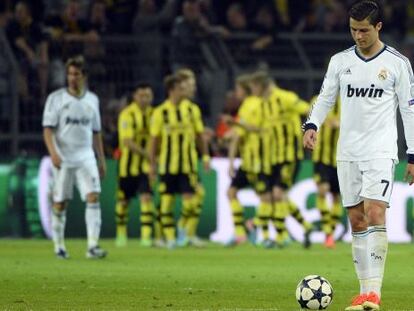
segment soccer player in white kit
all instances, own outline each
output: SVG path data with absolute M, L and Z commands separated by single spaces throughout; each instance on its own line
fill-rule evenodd
M 53 164 L 53 191 L 52 234 L 55 253 L 58 258 L 65 259 L 69 257 L 64 244 L 64 234 L 66 219 L 66 213 L 67 201 L 72 199 L 75 182 L 81 195 L 82 200 L 86 202 L 85 218 L 87 230 L 87 258 L 103 258 L 107 255 L 106 251 L 99 247 L 98 242 L 101 225 L 101 212 L 99 200 L 99 195 L 101 191 L 100 178 L 104 177 L 106 170 L 102 139 L 100 132 L 101 126 L 98 97 L 86 88 L 86 65 L 83 56 L 76 56 L 68 60 L 66 64 L 67 78 L 67 88 L 62 88 L 52 93 L 48 96 L 43 114 L 43 129 L 44 140 Z
M 350 10 L 350 30 L 356 45 L 333 56 L 330 61 L 320 93 L 304 126 L 304 146 L 310 149 L 314 148 L 318 129 L 334 104 L 339 93 L 342 104 L 341 111 L 340 134 L 337 153 L 338 175 L 343 204 L 347 209 L 352 229 L 352 249 L 354 265 L 360 285 L 360 292 L 345 310 L 379 310 L 380 306 L 381 289 L 388 244 L 386 231 L 385 212 L 388 206 L 393 186 L 394 170 L 397 160 L 397 141 L 396 110 L 399 105 L 404 125 L 408 159 L 406 178 L 411 186 L 414 176 L 414 77 L 409 60 L 394 49 L 380 41 L 379 32 L 382 27 L 380 6 L 374 1 L 362 0 L 353 5 Z

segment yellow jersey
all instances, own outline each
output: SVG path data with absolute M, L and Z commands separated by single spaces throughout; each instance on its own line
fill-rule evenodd
M 323 125 L 319 128 L 318 133 L 316 145 L 312 155 L 312 159 L 314 163 L 322 163 L 326 165 L 336 167 L 337 163 L 336 162 L 337 144 L 339 137 L 339 131 L 340 105 L 340 101 L 338 97 L 336 104 L 333 108 L 329 113 Z M 312 100 L 313 103 L 316 99 L 316 95 Z
M 148 158 L 134 152 L 127 147 L 124 143 L 124 139 L 130 139 L 141 148 L 148 151 L 149 144 L 149 125 L 152 111 L 152 107 L 146 107 L 143 111 L 137 102 L 132 102 L 121 111 L 118 117 L 118 131 L 119 147 L 121 152 L 121 156 L 119 160 L 118 173 L 120 177 L 136 176 L 143 173 L 146 174 L 149 172 L 149 160 Z
M 186 99 L 175 105 L 169 100 L 164 101 L 160 106 L 155 109 L 151 121 L 150 132 L 151 136 L 160 138 L 160 148 L 158 160 L 159 174 L 171 174 L 175 175 L 180 173 L 189 174 L 197 171 L 196 135 L 202 133 L 204 129 L 200 110 L 197 105 Z

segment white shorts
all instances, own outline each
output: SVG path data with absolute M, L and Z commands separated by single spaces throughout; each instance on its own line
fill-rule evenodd
M 367 161 L 337 161 L 337 167 L 338 177 L 343 206 L 346 207 L 351 207 L 357 205 L 365 199 L 369 199 L 383 201 L 389 203 L 394 181 L 395 161 L 392 159 L 374 159 Z
M 85 201 L 88 193 L 101 193 L 100 177 L 96 161 L 89 161 L 78 167 L 67 167 L 63 164 L 60 169 L 53 167 L 53 201 L 59 203 L 73 198 L 73 190 L 75 183 L 79 191 L 82 200 Z

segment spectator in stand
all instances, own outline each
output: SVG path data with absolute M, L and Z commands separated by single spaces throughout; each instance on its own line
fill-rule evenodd
M 136 11 L 137 4 L 138 0 L 106 0 L 107 6 L 107 12 L 109 19 L 112 23 L 114 32 L 127 34 L 131 33 L 132 27 L 132 22 L 134 18 L 134 15 Z
M 104 35 L 109 34 L 113 32 L 111 21 L 108 18 L 106 12 L 106 5 L 104 1 L 105 0 L 95 0 L 91 3 L 90 7 L 90 9 L 89 18 L 90 28 L 97 32 L 100 35 Z
M 47 93 L 48 65 L 49 60 L 48 55 L 48 46 L 46 38 L 43 33 L 41 26 L 33 18 L 31 12 L 31 8 L 28 2 L 24 1 L 20 1 L 15 4 L 14 17 L 7 28 L 7 34 L 12 48 L 19 65 L 21 75 L 19 80 L 20 92 L 23 101 L 27 102 L 32 99 L 37 100 L 41 100 L 45 98 Z
M 232 3 L 228 8 L 226 12 L 226 26 L 231 33 L 245 33 L 249 31 L 248 26 L 247 17 L 244 8 L 241 3 Z
M 135 45 L 135 58 L 137 62 L 134 66 L 134 81 L 148 81 L 154 89 L 155 93 L 155 103 L 161 102 L 162 84 L 162 78 L 163 72 L 162 68 L 164 35 L 163 32 L 163 27 L 172 25 L 177 9 L 177 0 L 167 0 L 161 10 L 157 9 L 155 0 L 140 0 L 138 9 L 133 22 L 133 30 L 134 36 L 138 39 L 134 41 Z

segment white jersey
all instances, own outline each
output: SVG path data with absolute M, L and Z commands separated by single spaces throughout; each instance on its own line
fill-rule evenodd
M 342 161 L 362 161 L 385 158 L 398 160 L 396 112 L 398 104 L 403 120 L 406 142 L 408 147 L 407 154 L 414 155 L 414 79 L 412 69 L 409 60 L 394 49 L 386 45 L 379 53 L 368 59 L 364 59 L 358 52 L 355 46 L 339 53 L 332 57 L 319 95 L 310 113 L 309 118 L 306 123 L 314 123 L 318 129 L 335 103 L 339 91 L 341 103 L 340 135 L 337 150 L 337 160 Z
M 92 92 L 88 91 L 81 97 L 77 98 L 68 93 L 67 88 L 61 88 L 48 96 L 43 114 L 43 118 L 42 123 L 43 127 L 50 127 L 54 128 L 54 137 L 55 146 L 63 164 L 69 166 L 78 166 L 86 161 L 95 159 L 93 147 L 93 133 L 101 131 L 101 124 L 99 108 L 99 98 Z

